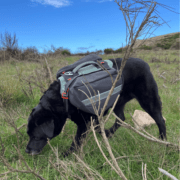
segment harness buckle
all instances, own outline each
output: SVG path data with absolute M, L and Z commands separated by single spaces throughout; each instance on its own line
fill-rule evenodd
M 63 99 L 68 99 L 68 96 L 65 91 L 64 93 L 63 91 L 62 96 Z
M 62 93 L 62 98 L 64 99 L 68 99 L 68 93 L 69 89 L 68 87 L 67 91 Z
M 66 72 L 65 71 L 64 75 L 72 75 L 74 74 L 70 71 Z

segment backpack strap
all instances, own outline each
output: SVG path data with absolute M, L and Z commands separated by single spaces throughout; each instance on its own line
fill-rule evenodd
M 57 79 L 59 79 L 61 85 L 60 88 L 60 94 L 62 95 L 63 92 L 65 92 L 65 86 L 67 82 L 65 80 L 63 76 L 61 76 Z
M 75 68 L 74 67 L 73 71 L 75 74 L 78 70 L 84 66 L 91 64 L 93 64 L 99 66 L 101 69 L 101 67 L 97 62 L 91 61 L 87 61 L 89 62 L 85 62 L 79 65 Z
M 65 107 L 66 112 L 68 112 L 68 91 L 65 91 L 65 86 L 67 83 L 64 77 L 65 76 L 61 76 L 57 79 L 60 81 L 60 95 L 62 96 Z

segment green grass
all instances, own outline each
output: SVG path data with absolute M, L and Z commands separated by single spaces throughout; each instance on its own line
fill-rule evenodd
M 37 63 L 21 62 L 7 62 L 0 65 L 0 102 L 3 102 L 3 110 L 0 109 L 0 135 L 4 144 L 5 150 L 5 157 L 10 165 L 14 168 L 21 170 L 26 166 L 20 166 L 18 154 L 13 145 L 17 146 L 17 139 L 13 128 L 8 125 L 6 121 L 9 117 L 15 120 L 15 124 L 19 127 L 23 124 L 27 122 L 28 117 L 33 107 L 37 105 L 42 94 L 39 88 L 35 86 L 33 88 L 34 97 L 29 98 L 23 93 L 22 88 L 28 89 L 28 85 L 24 81 L 20 84 L 16 70 L 16 66 L 20 69 L 21 75 L 27 77 L 33 74 L 34 69 L 40 69 L 41 65 Z M 128 129 L 121 127 L 109 141 L 115 157 L 127 156 L 117 161 L 120 167 L 128 179 L 132 180 L 136 179 L 138 180 L 142 179 L 142 163 L 147 163 L 147 180 L 155 179 L 164 180 L 169 179 L 157 170 L 159 166 L 178 178 L 180 178 L 180 158 L 179 154 L 174 148 L 168 147 L 155 143 L 149 141 Z M 179 93 L 180 81 L 173 82 L 179 77 L 179 68 L 177 63 L 173 63 L 174 58 L 179 59 L 177 51 L 153 51 L 139 51 L 131 55 L 135 57 L 141 58 L 148 62 L 159 89 L 159 94 L 161 98 L 163 106 L 162 112 L 167 121 L 166 121 L 168 141 L 178 144 L 180 126 L 179 103 L 178 99 L 180 94 Z M 67 179 L 74 179 L 71 174 L 78 175 L 83 179 L 87 179 L 84 172 L 88 174 L 93 172 L 82 168 L 82 163 L 78 162 L 73 154 L 64 159 L 61 153 L 66 151 L 70 146 L 77 129 L 76 125 L 72 121 L 67 121 L 64 133 L 51 140 L 52 147 L 57 148 L 60 159 L 66 164 L 69 171 L 66 175 Z M 36 156 L 30 156 L 25 153 L 25 148 L 29 139 L 26 133 L 26 128 L 22 128 L 19 133 L 20 151 L 31 168 L 36 168 L 40 175 L 49 180 L 60 179 L 60 175 L 51 165 L 49 160 L 52 156 L 52 161 L 56 164 L 56 158 L 51 149 L 48 145 L 44 148 L 41 154 Z M 88 136 L 83 151 L 80 155 L 83 156 L 83 161 L 93 170 L 99 173 L 104 179 L 111 180 L 120 179 L 116 173 L 106 163 L 104 166 L 105 160 L 97 146 L 91 132 Z M 74 62 L 81 57 L 71 57 L 56 58 L 58 59 L 48 59 L 49 66 L 53 68 L 53 77 L 55 80 L 55 75 L 58 69 Z M 130 114 L 129 113 L 133 114 L 136 109 L 142 110 L 139 104 L 136 100 L 129 101 L 125 108 L 125 112 L 126 122 L 133 125 Z M 17 173 L 15 172 L 7 175 L 8 179 L 38 179 L 34 175 L 27 173 Z M 147 131 L 158 138 L 158 129 L 156 125 L 146 128 Z M 113 55 L 102 55 L 103 59 L 122 57 L 122 54 L 115 54 Z M 8 171 L 0 159 L 0 174 Z M 114 117 L 111 117 L 105 127 L 111 127 L 114 122 Z M 160 62 L 151 62 L 153 57 L 160 59 Z M 110 157 L 102 142 L 103 149 L 108 158 Z M 165 62 L 165 58 L 169 58 L 170 64 Z M 159 76 L 162 72 L 166 72 L 163 75 L 166 79 Z M 99 141 L 102 141 L 101 135 L 97 134 Z M 91 175 L 95 179 L 99 179 L 97 175 Z M 62 175 L 64 169 L 60 168 Z

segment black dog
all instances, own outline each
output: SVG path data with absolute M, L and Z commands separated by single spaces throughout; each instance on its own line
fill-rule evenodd
M 47 143 L 47 138 L 51 139 L 57 136 L 61 132 L 62 128 L 65 123 L 67 118 L 71 116 L 71 120 L 75 122 L 78 126 L 76 135 L 75 140 L 72 144 L 66 155 L 70 152 L 77 149 L 81 144 L 81 140 L 87 136 L 85 132 L 89 129 L 87 125 L 92 115 L 77 109 L 74 106 L 70 105 L 70 110 L 67 114 L 60 93 L 60 81 L 54 81 L 49 88 L 40 99 L 40 103 L 33 109 L 29 117 L 28 121 L 27 134 L 29 135 L 30 139 L 26 148 L 26 152 L 33 155 L 40 153 L 43 148 Z M 127 62 L 123 71 L 124 83 L 120 98 L 118 101 L 114 110 L 115 114 L 123 120 L 125 120 L 124 114 L 123 110 L 126 103 L 135 97 L 137 99 L 143 109 L 155 120 L 159 129 L 161 139 L 166 138 L 166 131 L 165 122 L 162 116 L 161 109 L 161 103 L 160 98 L 158 94 L 158 88 L 149 67 L 147 63 L 140 59 L 133 58 L 129 58 Z M 105 131 L 108 138 L 119 128 L 118 120 L 117 119 L 113 126 L 108 130 Z M 117 65 L 120 69 L 122 59 L 118 58 L 116 59 L 116 63 L 114 59 L 111 59 L 113 63 L 115 69 Z

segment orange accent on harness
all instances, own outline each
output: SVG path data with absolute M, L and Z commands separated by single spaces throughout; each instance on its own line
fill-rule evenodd
M 64 97 L 63 95 L 65 94 L 66 96 L 66 93 L 64 91 L 62 94 L 62 98 L 64 99 L 68 99 L 68 97 Z
M 66 92 L 63 92 L 62 95 L 63 100 L 64 99 L 68 99 L 68 97 L 63 95 L 66 95 Z M 67 90 L 68 93 L 69 89 L 69 87 Z

